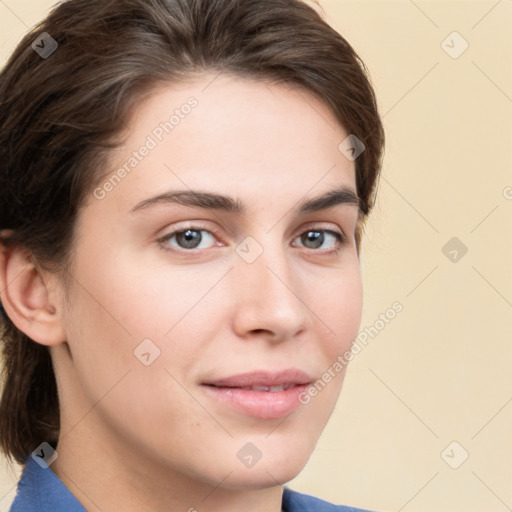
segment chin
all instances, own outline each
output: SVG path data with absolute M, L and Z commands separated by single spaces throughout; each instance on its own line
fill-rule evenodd
M 292 480 L 300 473 L 303 468 L 302 467 L 286 471 L 279 470 L 279 471 L 274 470 L 271 474 L 264 469 L 258 471 L 254 470 L 249 470 L 245 472 L 240 471 L 232 473 L 225 481 L 222 486 L 226 489 L 237 491 L 248 490 L 260 490 L 283 485 Z
M 256 490 L 283 485 L 295 478 L 304 468 L 310 457 L 312 452 L 303 450 L 297 450 L 295 446 L 295 449 L 284 451 L 278 454 L 274 453 L 271 457 L 267 457 L 265 461 L 263 456 L 258 462 L 251 467 L 240 467 L 235 469 L 226 480 L 223 484 L 223 487 L 233 490 Z

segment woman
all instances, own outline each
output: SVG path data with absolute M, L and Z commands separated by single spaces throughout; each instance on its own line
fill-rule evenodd
M 310 6 L 298 0 L 70 0 L 59 4 L 18 46 L 0 76 L 0 221 L 2 252 L 0 279 L 5 379 L 0 408 L 0 438 L 4 453 L 25 467 L 11 511 L 53 510 L 121 511 L 199 510 L 246 511 L 353 510 L 295 492 L 283 486 L 303 469 L 336 404 L 345 372 L 338 355 L 348 352 L 361 324 L 362 296 L 359 254 L 363 225 L 372 207 L 382 158 L 384 135 L 372 88 L 357 53 Z

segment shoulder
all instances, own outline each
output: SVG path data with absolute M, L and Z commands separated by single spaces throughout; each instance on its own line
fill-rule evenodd
M 300 493 L 284 487 L 282 506 L 284 512 L 370 512 L 362 509 L 333 504 L 312 496 Z

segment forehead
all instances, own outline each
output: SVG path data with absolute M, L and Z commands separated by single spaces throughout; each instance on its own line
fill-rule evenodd
M 126 123 L 127 129 L 125 143 L 114 152 L 112 161 L 100 184 L 110 182 L 108 198 L 123 203 L 122 209 L 128 210 L 148 194 L 154 195 L 169 189 L 201 189 L 243 197 L 246 202 L 262 201 L 267 203 L 280 197 L 302 198 L 311 190 L 318 193 L 342 185 L 355 188 L 355 164 L 344 156 L 337 147 L 348 135 L 328 106 L 307 90 L 288 84 L 278 84 L 225 75 L 204 74 L 186 82 L 162 84 L 145 95 L 134 107 Z

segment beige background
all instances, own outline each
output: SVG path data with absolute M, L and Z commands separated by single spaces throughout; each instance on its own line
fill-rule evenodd
M 337 502 L 381 511 L 430 512 L 500 512 L 512 509 L 512 228 L 512 22 L 511 0 L 471 1 L 365 1 L 321 0 L 329 20 L 351 42 L 368 66 L 378 95 L 387 134 L 387 151 L 377 206 L 368 228 L 364 248 L 365 309 L 361 329 L 371 326 L 397 300 L 404 310 L 385 326 L 352 361 L 338 406 L 306 469 L 289 486 Z M 54 2 L 46 0 L 0 0 L 0 66 L 27 28 L 40 19 Z M 0 511 L 6 511 L 14 495 L 16 475 L 2 469 L 0 481 Z M 469 249 L 465 255 L 456 246 L 441 250 L 454 236 Z M 467 41 L 467 50 L 454 59 Z

